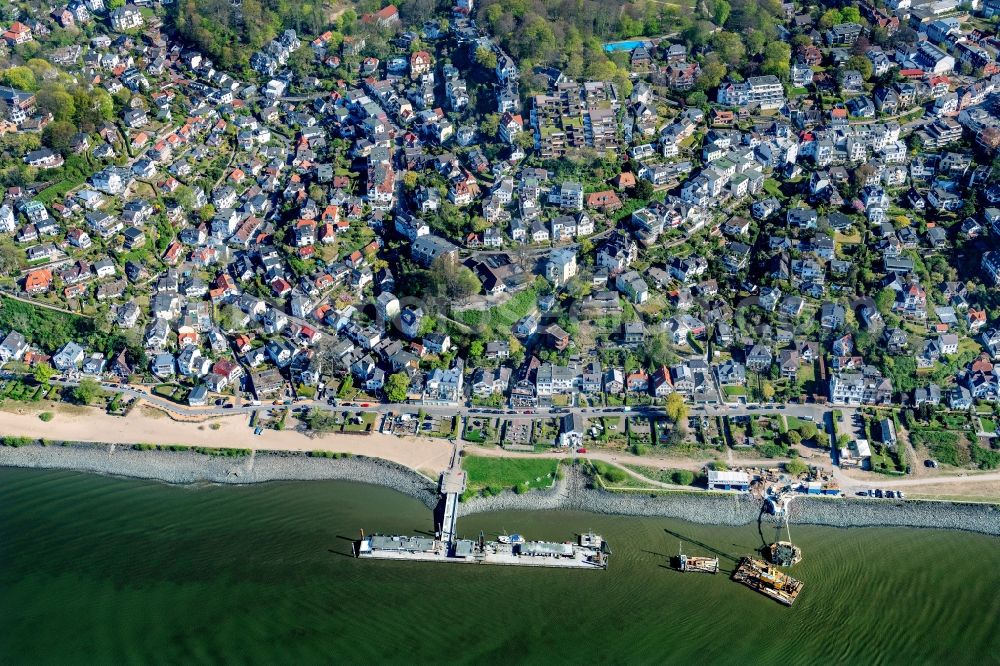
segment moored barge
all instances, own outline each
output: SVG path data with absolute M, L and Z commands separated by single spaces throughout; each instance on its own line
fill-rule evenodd
M 786 606 L 791 606 L 794 602 L 801 590 L 803 583 L 763 561 L 748 557 L 742 557 L 731 578 Z

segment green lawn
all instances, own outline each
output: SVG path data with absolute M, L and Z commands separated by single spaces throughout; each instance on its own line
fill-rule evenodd
M 777 180 L 769 178 L 764 181 L 763 188 L 768 194 L 780 200 L 784 200 L 786 198 L 780 188 L 780 184 Z
M 190 391 L 186 387 L 170 384 L 158 384 L 152 389 L 152 393 L 178 403 L 184 404 Z
M 35 198 L 46 204 L 50 204 L 58 198 L 62 197 L 72 190 L 85 182 L 85 178 L 81 176 L 76 176 L 71 178 L 60 181 L 44 189 L 37 194 Z
M 345 422 L 342 428 L 343 432 L 369 432 L 373 428 L 376 418 L 376 414 L 372 412 L 364 412 L 360 414 L 360 422 L 352 418 L 348 418 Z
M 466 420 L 463 438 L 467 441 L 479 443 L 492 442 L 496 443 L 496 437 L 497 429 L 493 420 L 477 417 L 475 418 L 471 417 Z
M 548 487 L 552 484 L 558 464 L 557 459 L 545 458 L 499 458 L 464 455 L 462 461 L 462 466 L 467 474 L 467 487 L 474 492 L 486 491 L 490 494 L 517 487 L 524 489 Z
M 991 419 L 981 417 L 980 420 L 982 431 L 990 434 L 996 433 L 997 429 L 997 425 L 995 421 Z

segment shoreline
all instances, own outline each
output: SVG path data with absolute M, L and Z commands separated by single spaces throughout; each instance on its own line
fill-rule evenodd
M 313 456 L 303 451 L 254 451 L 250 456 L 228 457 L 202 454 L 195 451 L 141 450 L 118 444 L 64 443 L 44 445 L 0 446 L 0 467 L 55 469 L 164 482 L 177 485 L 208 483 L 243 485 L 280 481 L 326 480 L 356 482 L 386 487 L 407 495 L 433 510 L 439 502 L 436 482 L 406 466 L 380 458 L 354 454 L 333 457 Z M 522 494 L 506 491 L 490 498 L 476 497 L 459 504 L 459 516 L 505 511 L 570 510 L 609 515 L 675 518 L 701 524 L 736 526 L 762 521 L 773 524 L 773 516 L 761 513 L 761 502 L 750 495 L 688 492 L 626 494 L 589 488 L 583 474 L 571 467 L 552 488 Z M 952 529 L 1000 536 L 1000 505 L 940 501 L 843 499 L 798 497 L 790 506 L 792 524 L 837 527 L 903 527 Z

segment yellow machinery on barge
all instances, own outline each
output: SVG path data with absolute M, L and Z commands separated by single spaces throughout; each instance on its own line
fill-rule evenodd
M 802 589 L 803 583 L 763 561 L 748 557 L 742 557 L 731 578 L 787 606 L 791 606 Z

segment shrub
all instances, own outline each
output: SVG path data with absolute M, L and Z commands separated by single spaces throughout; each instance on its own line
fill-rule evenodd
M 996 469 L 1000 464 L 1000 451 L 991 450 L 974 444 L 971 452 L 973 460 L 980 469 Z
M 671 479 L 674 484 L 681 485 L 691 485 L 694 481 L 695 477 L 694 473 L 688 470 L 674 470 L 671 475 Z
M 792 476 L 798 476 L 807 472 L 809 467 L 802 461 L 797 459 L 794 459 L 784 464 L 785 471 Z
M 45 411 L 39 414 L 38 417 L 41 421 L 46 422 L 50 422 L 54 417 L 54 413 Z
M 33 440 L 29 438 L 25 437 L 7 436 L 0 438 L 0 445 L 16 448 L 26 446 L 32 444 Z
M 635 455 L 639 456 L 643 456 L 649 453 L 650 447 L 636 442 L 630 446 L 630 451 Z
M 608 483 L 623 483 L 627 478 L 627 473 L 623 470 L 617 467 L 604 463 L 595 461 L 594 466 L 598 474 Z
M 767 443 L 758 447 L 762 455 L 768 458 L 774 458 L 782 456 L 784 454 L 784 450 L 778 445 L 771 443 Z

